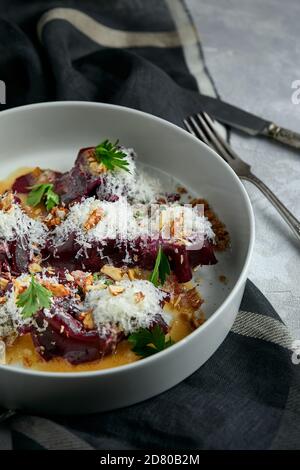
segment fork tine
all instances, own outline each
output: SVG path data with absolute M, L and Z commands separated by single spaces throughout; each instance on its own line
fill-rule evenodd
M 231 147 L 227 142 L 217 131 L 214 123 L 210 116 L 205 112 L 203 112 L 202 115 L 206 122 L 207 123 L 214 134 L 214 135 L 218 140 L 220 144 L 224 147 L 229 156 L 233 159 L 239 158 L 232 148 Z
M 208 145 L 210 145 L 209 141 L 208 140 L 198 124 L 193 116 L 191 116 L 185 120 L 184 119 L 184 123 L 186 126 L 187 130 L 189 130 L 193 135 L 197 137 L 201 140 Z
M 189 122 L 189 118 L 183 120 L 184 124 L 185 127 L 187 131 L 194 135 L 196 137 L 198 137 L 195 132 L 193 128 Z
M 196 116 L 190 116 L 186 119 L 184 119 L 184 123 L 187 130 L 193 134 L 193 135 L 201 140 L 211 148 L 219 153 L 225 161 L 229 161 L 227 156 L 225 156 L 224 149 L 217 146 L 218 145 L 213 145 L 212 141 L 207 137 L 203 129 L 202 120 L 201 120 L 199 115 L 194 115 Z
M 210 125 L 206 120 L 204 113 L 199 113 L 201 114 L 197 114 L 197 119 L 199 120 L 200 126 L 201 126 L 208 137 L 210 141 L 210 146 L 214 148 L 220 155 L 220 156 L 228 162 L 228 161 L 231 157 L 226 150 L 218 138 L 219 136 L 216 131 L 213 125 Z

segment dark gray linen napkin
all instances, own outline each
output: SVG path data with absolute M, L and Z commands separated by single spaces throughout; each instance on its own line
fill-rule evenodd
M 40 1 L 2 0 L 0 7 L 0 79 L 6 83 L 8 101 L 1 109 L 47 100 L 87 100 L 120 104 L 155 114 L 181 126 L 184 117 L 201 109 L 202 102 L 201 93 L 217 97 L 216 89 L 206 68 L 196 32 L 183 0 L 114 0 L 113 5 L 109 0 Z M 41 417 L 16 414 L 0 421 L 0 449 L 214 449 L 249 449 L 298 448 L 300 435 L 299 400 L 299 367 L 292 362 L 293 343 L 285 326 L 268 302 L 253 284 L 248 281 L 239 314 L 228 337 L 209 361 L 189 378 L 169 391 L 143 403 L 125 409 L 83 417 Z

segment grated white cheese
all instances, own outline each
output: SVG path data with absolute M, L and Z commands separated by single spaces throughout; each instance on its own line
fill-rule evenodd
M 151 203 L 156 201 L 160 197 L 164 197 L 164 191 L 160 181 L 156 178 L 152 177 L 142 170 L 140 169 L 137 174 L 136 179 L 133 185 L 131 185 L 128 191 L 128 195 L 129 199 L 136 203 Z
M 114 170 L 110 170 L 105 173 L 105 182 L 99 188 L 99 196 L 104 199 L 110 197 L 111 195 L 122 196 L 127 193 L 130 189 L 135 186 L 136 182 L 136 173 L 135 154 L 133 149 L 129 149 L 122 147 L 119 149 L 126 155 L 125 159 L 128 161 L 127 171 L 118 167 L 117 166 Z
M 125 289 L 118 295 L 113 295 L 109 288 L 103 289 L 100 282 L 98 290 L 96 283 L 94 289 L 90 290 L 86 296 L 84 308 L 91 309 L 94 321 L 100 333 L 107 328 L 109 330 L 112 326 L 123 332 L 127 335 L 141 328 L 148 328 L 153 322 L 158 313 L 168 325 L 171 319 L 170 315 L 162 310 L 161 303 L 165 296 L 165 293 L 155 287 L 151 282 L 143 280 L 134 280 L 136 281 L 123 280 L 113 285 Z M 136 296 L 141 294 L 142 300 L 136 301 Z
M 9 242 L 17 239 L 18 243 L 20 243 L 24 249 L 29 249 L 31 254 L 38 249 L 44 246 L 48 230 L 45 224 L 44 224 L 38 220 L 31 218 L 24 212 L 19 204 L 13 203 L 10 209 L 6 211 L 0 210 L 0 240 L 4 242 Z
M 6 302 L 0 306 L 0 337 L 4 338 L 8 338 L 12 336 L 17 332 L 19 327 L 30 325 L 32 318 L 23 319 L 21 315 L 22 309 L 16 306 L 16 292 L 14 286 L 10 291 L 6 293 Z M 22 275 L 23 280 L 22 284 L 28 286 L 31 277 L 27 275 Z M 27 281 L 25 284 L 25 276 L 29 279 Z
M 136 159 L 136 154 L 133 149 L 121 147 L 121 151 L 126 154 L 126 159 L 128 163 L 127 171 L 118 167 L 105 173 L 105 179 L 103 184 L 99 188 L 99 195 L 100 199 L 106 199 L 112 195 L 118 196 L 118 197 L 127 195 L 128 199 L 132 202 L 136 202 L 145 203 L 154 202 L 157 197 L 163 194 L 163 189 L 159 180 L 149 175 L 140 169 L 138 172 L 135 161 Z
M 167 206 L 138 204 L 131 206 L 123 196 L 116 202 L 99 201 L 93 197 L 84 200 L 71 206 L 68 214 L 64 221 L 53 230 L 52 238 L 54 247 L 58 247 L 68 240 L 71 234 L 75 233 L 75 239 L 82 248 L 90 248 L 93 242 L 104 242 L 108 239 L 116 239 L 116 244 L 125 240 L 131 242 L 138 238 L 145 239 L 150 236 L 153 240 L 161 237 L 165 240 L 184 240 L 187 245 L 191 243 L 200 242 L 206 238 L 213 240 L 214 234 L 209 221 L 202 214 L 198 214 L 196 209 L 189 206 L 171 205 Z M 97 209 L 101 210 L 102 216 L 96 225 L 87 230 L 85 224 L 93 212 Z
M 210 222 L 203 214 L 203 207 L 193 207 L 189 204 L 181 205 L 175 203 L 168 205 L 151 205 L 151 231 L 153 238 L 161 237 L 165 240 L 170 240 L 174 241 L 179 240 L 184 241 L 186 245 L 203 242 L 205 238 L 213 241 L 215 236 Z
M 161 237 L 165 240 L 175 241 L 183 238 L 186 244 L 203 242 L 204 238 L 215 239 L 210 223 L 202 214 L 198 214 L 194 208 L 180 205 L 175 203 L 164 207 L 153 203 L 163 192 L 161 184 L 158 179 L 154 178 L 141 170 L 137 171 L 135 163 L 136 154 L 132 149 L 120 148 L 126 155 L 129 172 L 119 168 L 105 173 L 105 180 L 100 187 L 98 196 L 102 198 L 107 196 L 116 195 L 120 198 L 115 202 L 102 201 L 91 197 L 71 206 L 68 214 L 62 223 L 55 228 L 52 234 L 52 240 L 54 248 L 59 247 L 67 241 L 71 234 L 75 234 L 75 239 L 82 249 L 77 253 L 77 257 L 87 253 L 87 249 L 91 248 L 93 242 L 105 242 L 106 238 L 116 240 L 116 244 L 125 241 L 131 242 L 139 238 L 144 239 L 148 237 L 155 239 Z M 85 225 L 90 215 L 98 209 L 102 212 L 101 219 L 87 230 Z M 128 253 L 123 261 L 130 262 Z M 184 221 L 178 223 L 180 218 Z
M 22 308 L 18 307 L 16 303 L 17 299 L 17 293 L 19 288 L 22 287 L 28 288 L 31 278 L 30 274 L 22 274 L 13 281 L 13 285 L 11 290 L 6 292 L 6 302 L 0 306 L 0 338 L 7 338 L 18 333 L 19 328 L 29 326 L 35 323 L 33 317 L 27 318 L 23 318 L 21 314 L 22 312 Z
M 107 239 L 127 239 L 131 240 L 135 238 L 139 232 L 139 226 L 134 216 L 133 209 L 126 201 L 126 199 L 121 197 L 118 201 L 112 203 L 98 200 L 93 197 L 85 199 L 81 202 L 77 203 L 70 207 L 70 210 L 66 218 L 61 224 L 57 226 L 53 232 L 53 242 L 54 246 L 59 246 L 69 239 L 70 233 L 75 233 L 77 242 L 82 246 L 86 248 L 90 247 L 92 241 L 101 241 Z M 91 213 L 97 209 L 101 210 L 103 214 L 101 220 L 93 227 L 88 230 L 84 229 L 84 225 L 88 219 Z
M 13 319 L 19 316 L 18 308 L 15 303 L 15 300 L 11 292 L 7 297 L 6 302 L 0 306 L 0 339 L 2 338 L 4 339 L 10 337 L 14 334 L 16 330 Z

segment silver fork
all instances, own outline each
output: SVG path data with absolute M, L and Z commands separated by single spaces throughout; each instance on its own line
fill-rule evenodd
M 187 130 L 205 143 L 218 153 L 231 167 L 240 178 L 252 182 L 264 194 L 277 210 L 282 217 L 292 230 L 300 242 L 300 222 L 262 181 L 252 173 L 250 165 L 244 162 L 234 151 L 231 147 L 216 130 L 214 123 L 207 113 L 203 112 L 192 116 L 191 116 L 184 120 L 184 124 Z

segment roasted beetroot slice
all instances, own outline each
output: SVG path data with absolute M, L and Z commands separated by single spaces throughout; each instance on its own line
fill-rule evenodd
M 55 183 L 55 192 L 60 195 L 61 202 L 68 205 L 70 203 L 79 201 L 82 197 L 87 196 L 88 192 L 87 183 L 86 179 L 85 174 L 80 172 L 77 168 L 74 168 L 70 171 L 65 173 L 58 178 Z
M 29 262 L 29 252 L 22 247 L 21 243 L 16 240 L 5 244 L 0 242 L 0 273 L 10 272 L 13 275 L 19 275 L 22 273 L 27 271 Z
M 149 329 L 152 330 L 157 326 L 159 326 L 164 333 L 166 335 L 169 331 L 169 327 L 160 314 L 157 314 L 155 317 L 153 322 Z
M 162 240 L 141 239 L 139 238 L 133 242 L 126 242 L 118 243 L 113 239 L 107 239 L 102 242 L 93 242 L 91 247 L 83 251 L 75 240 L 75 234 L 70 234 L 69 240 L 55 249 L 50 242 L 44 252 L 44 256 L 48 258 L 48 263 L 56 267 L 65 267 L 71 270 L 76 269 L 81 269 L 94 272 L 100 270 L 103 265 L 108 263 L 118 266 L 126 265 L 131 266 L 138 266 L 143 269 L 152 270 L 155 264 L 158 248 L 160 244 L 170 261 L 171 268 L 180 283 L 191 281 L 192 276 L 192 269 L 199 265 L 215 264 L 217 261 L 214 254 L 213 247 L 207 240 L 202 247 L 190 245 L 188 250 L 185 245 Z
M 2 242 L 0 244 L 0 273 L 6 273 L 10 271 L 10 268 L 9 259 L 7 255 L 7 249 L 6 245 Z
M 191 249 L 187 250 L 187 254 L 188 256 L 189 262 L 192 268 L 194 268 L 200 265 L 212 265 L 217 264 L 217 260 L 215 256 L 214 249 L 213 245 L 208 241 L 206 240 L 200 250 L 195 249 Z
M 55 180 L 55 192 L 60 195 L 61 200 L 64 204 L 68 205 L 72 203 L 80 201 L 84 197 L 96 196 L 99 200 L 106 200 L 110 202 L 114 202 L 120 198 L 114 194 L 108 194 L 105 189 L 107 183 L 106 174 L 97 174 L 92 172 L 89 163 L 88 158 L 94 154 L 95 147 L 87 147 L 89 148 L 84 148 L 79 151 L 74 167 L 70 171 L 65 173 Z M 128 188 L 124 187 L 124 194 L 126 194 Z
M 191 245 L 187 248 L 184 244 L 180 244 L 175 242 L 170 242 L 162 240 L 160 243 L 165 254 L 168 256 L 171 269 L 180 283 L 184 283 L 190 281 L 192 278 L 192 269 L 200 265 L 208 265 L 217 263 L 214 253 L 213 246 L 206 240 L 201 248 L 196 245 Z M 157 240 L 155 243 L 151 242 L 145 251 L 142 246 L 138 251 L 139 264 L 142 268 L 152 270 L 154 266 L 157 254 L 158 246 Z
M 59 177 L 61 173 L 50 170 L 40 170 L 40 172 L 34 171 L 31 172 L 17 178 L 16 179 L 12 187 L 12 190 L 18 193 L 26 193 L 30 192 L 30 188 L 35 184 L 48 183 L 54 183 L 57 177 Z
M 70 171 L 63 174 L 55 180 L 55 192 L 60 195 L 61 201 L 66 204 L 79 201 L 83 197 L 87 197 L 95 195 L 97 189 L 102 182 L 102 177 L 91 172 L 87 158 L 93 153 L 94 147 L 87 148 L 84 148 L 79 151 L 74 167 Z
M 58 313 L 51 318 L 46 317 L 43 312 L 39 312 L 37 319 L 38 325 L 42 328 L 45 319 L 48 323 L 46 329 L 40 332 L 36 330 L 32 331 L 31 333 L 34 344 L 41 356 L 47 361 L 55 357 L 61 357 L 74 365 L 99 359 L 113 351 L 122 338 L 121 334 L 117 335 L 112 332 L 107 332 L 105 336 L 100 337 L 97 330 L 85 330 L 80 321 L 74 318 L 68 313 L 64 312 L 63 315 Z

